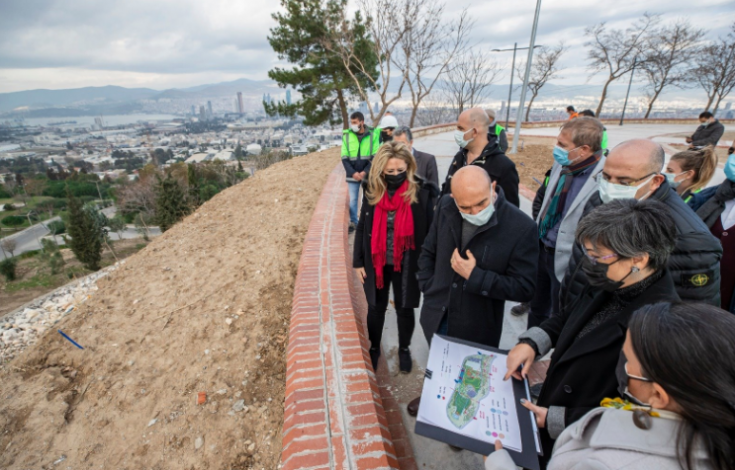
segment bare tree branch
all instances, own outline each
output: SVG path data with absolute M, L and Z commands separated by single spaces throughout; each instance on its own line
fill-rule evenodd
M 487 52 L 471 49 L 470 51 L 459 54 L 446 73 L 443 88 L 446 99 L 455 111 L 456 116 L 462 113 L 465 108 L 472 108 L 482 103 L 489 95 L 489 87 L 496 79 L 501 70 L 497 62 L 489 59 Z
M 669 86 L 684 87 L 689 82 L 691 61 L 696 53 L 699 43 L 704 35 L 704 30 L 694 28 L 686 21 L 679 21 L 672 25 L 663 27 L 648 36 L 646 43 L 642 66 L 643 71 L 648 83 L 647 88 L 648 107 L 645 116 L 645 120 L 649 117 L 654 103 L 665 88 Z
M 694 80 L 707 92 L 708 100 L 705 110 L 709 111 L 714 101 L 713 113 L 716 113 L 722 100 L 730 94 L 735 88 L 735 23 L 732 24 L 730 33 L 725 38 L 721 38 L 701 48 L 694 56 L 695 67 L 692 73 Z
M 564 78 L 558 75 L 561 69 L 558 64 L 560 58 L 567 49 L 561 41 L 557 46 L 553 47 L 542 46 L 536 54 L 532 63 L 529 79 L 528 88 L 531 93 L 531 98 L 526 109 L 525 121 L 528 121 L 531 108 L 540 91 L 547 82 L 554 78 Z M 522 85 L 524 80 L 526 64 L 523 62 L 517 65 L 516 71 Z
M 604 70 L 608 74 L 596 112 L 599 118 L 605 100 L 609 84 L 632 70 L 636 57 L 643 55 L 647 37 L 650 30 L 655 28 L 659 20 L 659 16 L 646 13 L 644 16 L 625 30 L 612 30 L 607 28 L 605 23 L 601 23 L 595 26 L 586 29 L 585 34 L 592 39 L 585 43 L 588 48 L 588 54 L 589 68 L 593 75 Z

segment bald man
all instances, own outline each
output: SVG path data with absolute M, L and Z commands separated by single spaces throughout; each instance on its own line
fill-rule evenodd
M 519 177 L 514 163 L 501 150 L 497 139 L 488 140 L 488 130 L 491 121 L 485 111 L 480 108 L 472 108 L 460 114 L 455 131 L 455 140 L 460 149 L 449 168 L 445 182 L 442 188 L 442 196 L 451 193 L 453 175 L 461 168 L 471 165 L 483 168 L 502 191 L 507 201 L 517 207 L 519 206 Z
M 419 257 L 417 279 L 424 298 L 419 322 L 428 341 L 437 333 L 494 347 L 498 346 L 502 331 L 505 300 L 524 302 L 533 297 L 538 251 L 536 225 L 530 217 L 507 201 L 483 168 L 471 165 L 457 170 L 451 181 L 452 194 L 443 196 L 438 203 L 433 221 Z M 409 414 L 417 416 L 419 402 L 418 398 L 407 405 Z
M 584 215 L 596 207 L 615 199 L 627 198 L 659 200 L 667 206 L 677 225 L 677 244 L 669 259 L 668 268 L 672 275 L 680 298 L 684 301 L 694 301 L 720 305 L 720 260 L 722 256 L 721 245 L 702 221 L 673 190 L 662 173 L 665 162 L 665 153 L 660 145 L 648 139 L 634 139 L 620 144 L 611 150 L 598 177 L 598 191 L 589 198 L 584 210 Z M 588 286 L 586 278 L 577 267 L 583 254 L 581 247 L 576 244 L 561 287 L 560 310 L 571 307 Z

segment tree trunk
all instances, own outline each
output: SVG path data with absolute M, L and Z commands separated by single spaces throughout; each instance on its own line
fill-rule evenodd
M 418 108 L 420 103 L 416 103 L 418 104 L 414 105 L 412 110 L 411 117 L 409 123 L 409 127 L 412 128 L 414 127 L 414 124 L 417 113 Z
M 538 92 L 537 92 L 532 95 L 532 96 L 527 107 L 525 117 L 525 122 L 529 122 L 529 118 L 530 110 L 534 101 L 538 94 Z
M 606 98 L 608 86 L 613 81 L 613 77 L 609 77 L 605 84 L 603 88 L 602 93 L 600 100 L 600 101 L 596 110 L 596 116 L 599 120 L 601 117 L 601 113 L 604 102 Z
M 341 89 L 337 88 L 336 90 L 340 109 L 340 112 L 342 116 L 343 122 L 343 130 L 349 129 L 349 118 L 346 105 L 343 94 Z
M 708 93 L 708 100 L 706 105 L 704 111 L 709 111 L 710 106 L 711 106 L 715 96 L 715 92 L 713 91 L 712 95 L 709 95 Z
M 656 91 L 653 96 L 651 100 L 649 102 L 648 106 L 644 119 L 648 119 L 651 112 L 653 106 L 656 100 L 660 93 L 660 91 Z
M 715 115 L 716 115 L 717 112 L 722 99 L 722 96 L 718 96 L 718 98 L 713 109 L 712 114 Z

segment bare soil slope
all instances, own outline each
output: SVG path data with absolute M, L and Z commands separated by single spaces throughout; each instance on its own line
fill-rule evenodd
M 339 160 L 337 149 L 282 162 L 221 193 L 128 260 L 125 265 L 101 282 L 97 294 L 61 323 L 61 329 L 86 349 L 79 350 L 52 329 L 34 346 L 0 370 L 0 469 L 40 468 L 189 469 L 276 469 L 280 454 L 285 378 L 285 349 L 294 281 L 306 229 L 327 176 Z M 207 403 L 197 406 L 198 392 L 207 392 Z

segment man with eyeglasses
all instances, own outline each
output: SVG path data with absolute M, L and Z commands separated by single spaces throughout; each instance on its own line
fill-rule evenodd
M 677 291 L 682 300 L 708 303 L 719 307 L 720 301 L 720 261 L 722 257 L 722 247 L 699 217 L 683 201 L 669 184 L 662 173 L 665 162 L 665 153 L 660 145 L 648 139 L 634 139 L 620 144 L 611 150 L 604 163 L 603 169 L 594 175 L 599 187 L 599 191 L 591 196 L 584 209 L 585 215 L 596 207 L 616 199 L 658 200 L 666 205 L 670 210 L 677 228 L 676 246 L 669 260 L 668 267 L 672 274 Z M 573 306 L 588 286 L 588 280 L 579 268 L 583 252 L 582 247 L 576 244 L 562 283 L 559 308 L 563 309 L 566 305 Z
M 564 124 L 558 136 L 553 155 L 555 161 L 548 178 L 548 184 L 537 216 L 539 252 L 535 294 L 530 306 L 527 323 L 528 328 L 538 326 L 553 313 L 559 311 L 558 304 L 560 286 L 568 265 L 574 243 L 574 237 L 577 224 L 581 217 L 587 200 L 597 189 L 597 183 L 591 176 L 603 169 L 604 157 L 601 145 L 604 128 L 598 119 L 587 117 L 579 117 Z

